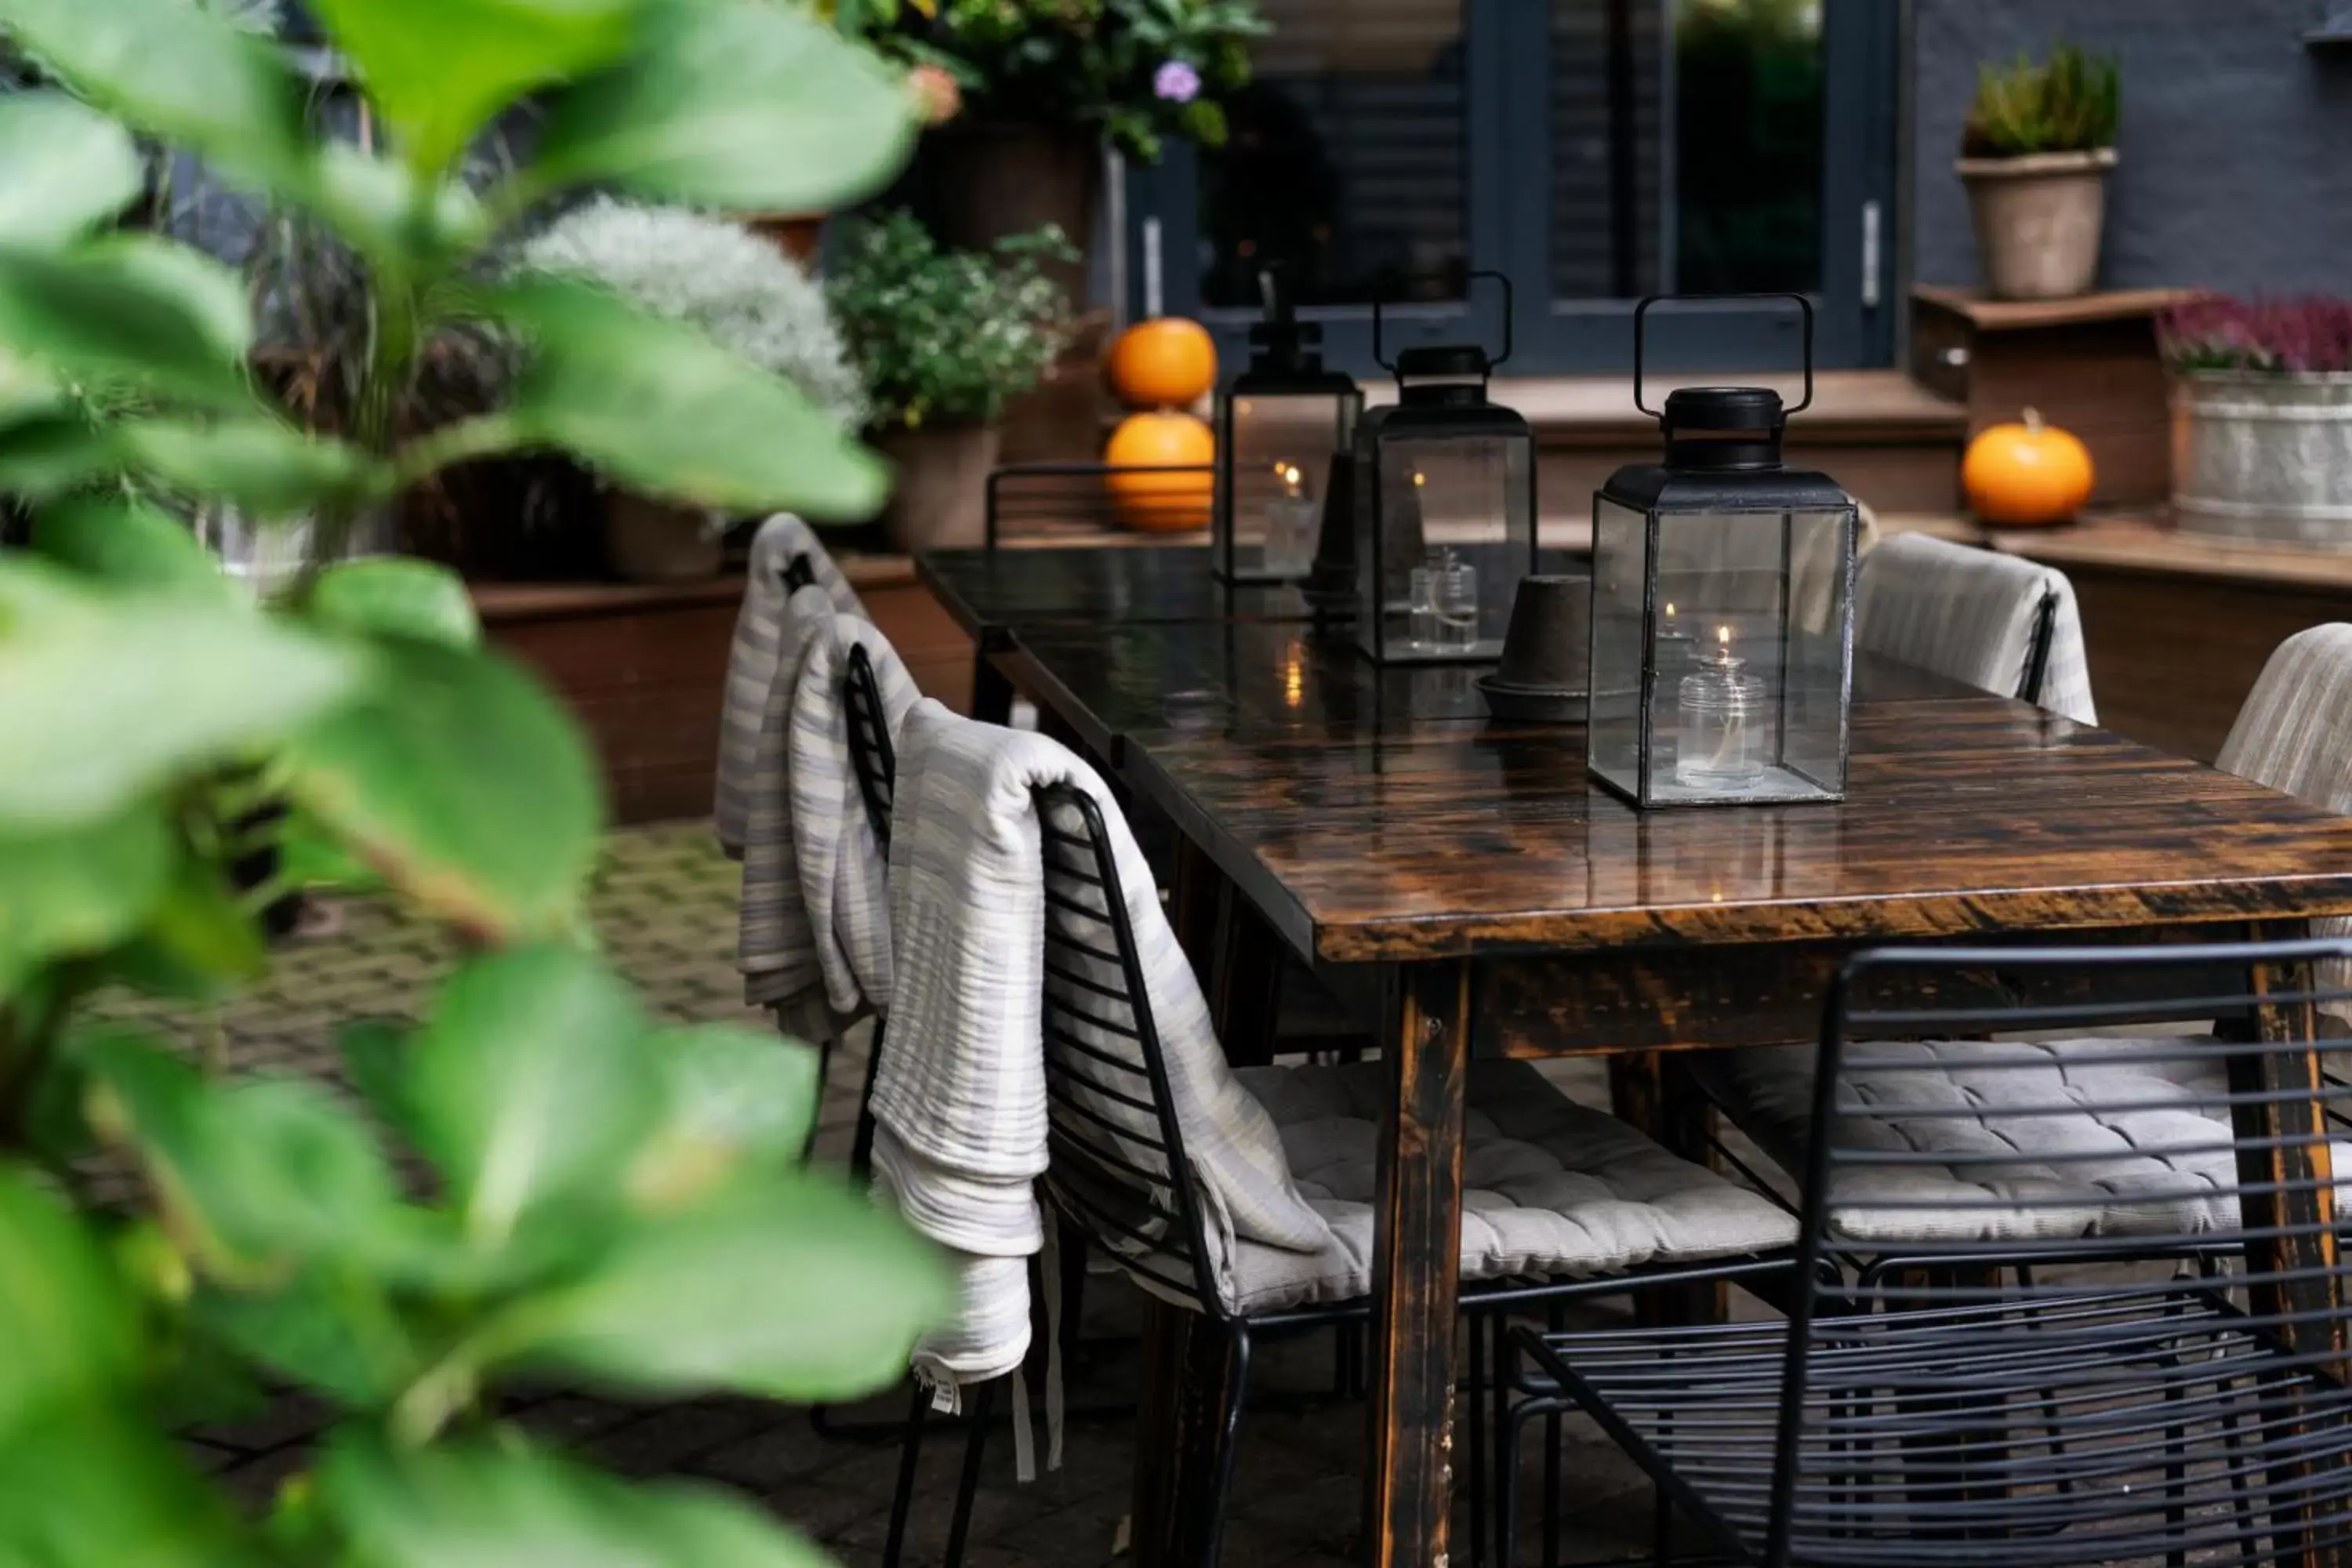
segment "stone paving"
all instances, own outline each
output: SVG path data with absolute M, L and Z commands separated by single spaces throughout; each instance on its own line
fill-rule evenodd
M 553 1390 L 511 1399 L 512 1414 L 534 1428 L 631 1475 L 691 1475 L 740 1489 L 816 1539 L 852 1568 L 880 1563 L 898 1454 L 893 1442 L 822 1437 L 804 1410 L 744 1399 L 646 1405 Z M 966 1562 L 972 1568 L 1062 1568 L 1111 1563 L 1134 1468 L 1135 1295 L 1118 1281 L 1099 1278 L 1089 1288 L 1063 1468 L 1023 1487 L 1013 1482 L 1013 1445 L 1001 1428 L 992 1431 Z M 1360 1405 L 1332 1398 L 1334 1345 L 1324 1332 L 1264 1346 L 1255 1363 L 1224 1560 L 1231 1568 L 1340 1568 L 1350 1563 L 1360 1483 Z M 222 1013 L 219 1036 L 207 1040 L 194 1021 L 127 999 L 113 1005 L 116 1016 L 142 1018 L 238 1067 L 335 1077 L 332 1030 L 355 1016 L 415 1016 L 455 951 L 436 930 L 375 903 L 344 906 L 339 931 L 285 944 L 266 984 Z M 616 833 L 593 904 L 605 948 L 657 1011 L 676 1019 L 765 1021 L 743 1006 L 732 961 L 737 875 L 699 821 Z M 1568 1423 L 1562 1470 L 1570 1561 L 1621 1561 L 1645 1555 L 1651 1506 L 1648 1484 L 1586 1421 Z M 236 1489 L 259 1500 L 305 1464 L 320 1413 L 289 1397 L 257 1419 L 197 1435 L 199 1454 Z M 950 1430 L 927 1447 L 907 1563 L 940 1562 L 961 1444 Z M 820 1156 L 845 1154 L 854 1121 L 861 1037 L 835 1066 L 820 1135 Z M 903 1414 L 903 1394 L 836 1414 L 843 1422 L 891 1423 Z M 1532 1504 L 1538 1485 L 1533 1442 L 1522 1493 Z M 1455 1563 L 1468 1563 L 1467 1538 L 1457 1521 Z M 1597 1091 L 1598 1081 L 1577 1079 L 1570 1092 Z

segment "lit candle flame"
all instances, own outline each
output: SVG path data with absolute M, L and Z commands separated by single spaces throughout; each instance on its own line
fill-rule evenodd
M 1664 605 L 1664 617 L 1671 622 L 1676 617 L 1677 613 L 1675 604 L 1669 602 Z
M 1731 631 L 1727 625 L 1718 626 L 1718 644 L 1727 650 L 1731 640 Z
M 1416 488 L 1425 487 L 1426 482 L 1426 474 L 1417 470 L 1413 475 L 1413 483 Z

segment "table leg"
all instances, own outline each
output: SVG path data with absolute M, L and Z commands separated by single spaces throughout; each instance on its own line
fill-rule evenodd
M 2249 1187 L 2275 1187 L 2271 1191 L 2249 1191 L 2241 1197 L 2242 1224 L 2251 1235 L 2276 1227 L 2292 1233 L 2248 1242 L 2249 1305 L 2256 1317 L 2309 1316 L 2273 1330 L 2296 1354 L 2345 1353 L 2344 1322 L 2334 1316 L 2341 1299 L 2331 1159 L 2319 1053 L 2283 1053 L 2230 1058 L 2229 1084 L 2235 1095 L 2278 1095 L 2286 1090 L 2310 1090 L 2311 1100 L 2286 1098 L 2233 1107 L 2233 1122 L 2242 1143 L 2238 1155 L 2239 1177 Z M 2314 1041 L 2320 1037 L 2315 1009 L 2308 1000 L 2264 1003 L 2256 1013 L 2257 1037 L 2265 1042 Z M 2352 1561 L 2345 1546 L 2309 1542 L 2300 1531 L 2280 1530 L 2281 1562 L 2308 1568 Z M 2257 997 L 2309 993 L 2313 983 L 2311 965 L 2300 963 L 2255 972 L 2251 987 Z M 2293 1479 L 2325 1484 L 2317 1471 L 2297 1471 Z M 2344 1380 L 2347 1362 L 2322 1368 Z M 2315 1270 L 2315 1277 L 2262 1279 Z
M 996 666 L 992 657 L 993 637 L 984 635 L 976 641 L 971 716 L 980 721 L 1003 725 L 1010 723 L 1014 693 L 1011 682 Z
M 1368 1426 L 1364 1559 L 1374 1568 L 1445 1568 L 1452 1474 L 1452 1415 L 1463 1172 L 1465 1100 L 1471 999 L 1470 969 L 1465 961 L 1447 960 L 1403 966 L 1397 983 L 1391 1037 L 1384 1044 L 1391 1094 L 1378 1148 L 1377 1221 L 1373 1258 L 1373 1364 Z

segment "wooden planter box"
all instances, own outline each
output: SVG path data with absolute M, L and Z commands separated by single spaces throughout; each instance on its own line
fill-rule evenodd
M 730 647 L 744 584 L 739 575 L 702 583 L 655 585 L 598 584 L 478 584 L 473 592 L 491 643 L 533 668 L 566 700 L 587 732 L 603 763 L 614 820 L 623 824 L 706 816 L 711 808 L 720 710 Z M 910 563 L 900 557 L 845 559 L 844 569 L 924 691 L 963 711 L 969 703 L 972 646 L 913 577 Z

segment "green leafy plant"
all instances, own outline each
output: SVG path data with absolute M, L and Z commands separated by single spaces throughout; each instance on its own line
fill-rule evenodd
M 2048 153 L 2100 151 L 2115 145 L 2120 113 L 2119 68 L 2112 57 L 2090 55 L 2072 45 L 2060 44 L 2046 62 L 2038 65 L 2023 55 L 2010 67 L 1980 65 L 1975 98 L 1964 129 L 1963 153 L 1972 158 L 2004 158 Z
M 877 46 L 916 61 L 942 68 L 958 80 L 971 112 L 982 118 L 1081 126 L 1099 133 L 1134 157 L 1156 162 L 1169 135 L 1220 147 L 1228 130 L 1222 101 L 1249 80 L 1248 41 L 1268 30 L 1251 0 L 940 0 L 935 16 L 900 13 L 893 26 L 877 32 Z
M 1008 398 L 1034 387 L 1069 339 L 1071 321 L 1066 296 L 1038 265 L 1043 260 L 1071 258 L 1075 254 L 1051 225 L 1032 235 L 1000 241 L 992 253 L 944 250 L 914 216 L 898 210 L 851 225 L 827 279 L 827 295 L 870 395 L 877 426 L 994 421 Z
M 501 278 L 483 264 L 500 234 L 541 202 L 588 184 L 708 206 L 804 210 L 861 196 L 892 176 L 912 135 L 904 84 L 814 20 L 744 0 L 313 0 L 367 93 L 385 151 L 312 138 L 298 79 L 275 47 L 183 0 L 0 0 L 0 33 L 72 90 L 0 97 L 0 492 L 29 524 L 29 543 L 0 557 L 0 1560 L 75 1568 L 272 1563 L 403 1568 L 462 1561 L 784 1567 L 814 1556 L 765 1520 L 698 1492 L 626 1487 L 536 1451 L 492 1418 L 493 1380 L 526 1369 L 655 1394 L 714 1388 L 835 1399 L 899 1375 L 915 1331 L 947 1303 L 943 1276 L 905 1231 L 799 1164 L 814 1081 L 805 1049 L 757 1034 L 655 1028 L 582 943 L 582 895 L 604 826 L 597 771 L 573 723 L 530 676 L 485 647 L 463 584 L 422 562 L 340 558 L 356 520 L 460 458 L 552 448 L 679 501 L 856 517 L 881 499 L 884 473 L 797 387 L 698 332 L 573 279 Z M 259 912 L 291 890 L 370 885 L 453 924 L 475 951 L 417 1031 L 357 1026 L 342 1041 L 372 1118 L 308 1083 L 212 1079 L 174 1048 L 89 1023 L 92 994 L 122 985 L 214 1006 L 267 969 Z M 256 314 L 243 279 L 185 245 L 117 226 L 144 178 L 135 131 L 328 230 L 364 276 L 365 342 L 337 430 L 307 429 L 255 367 Z M 247 1518 L 190 1475 L 162 1434 L 253 1373 L 317 1391 L 344 1415 L 317 1469 L 266 1521 Z M 264 605 L 233 584 L 163 500 L 306 521 L 314 548 L 284 597 Z M 436 334 L 459 328 L 516 344 L 520 366 L 500 406 L 420 426 L 400 416 Z M 152 1214 L 76 1217 L 59 1198 L 91 1136 L 118 1146 L 146 1177 Z M 541 101 L 534 156 L 477 192 L 457 166 L 486 122 L 529 90 Z M 278 870 L 242 890 L 230 869 L 266 850 Z M 424 1184 L 404 1183 L 386 1133 L 422 1161 Z

